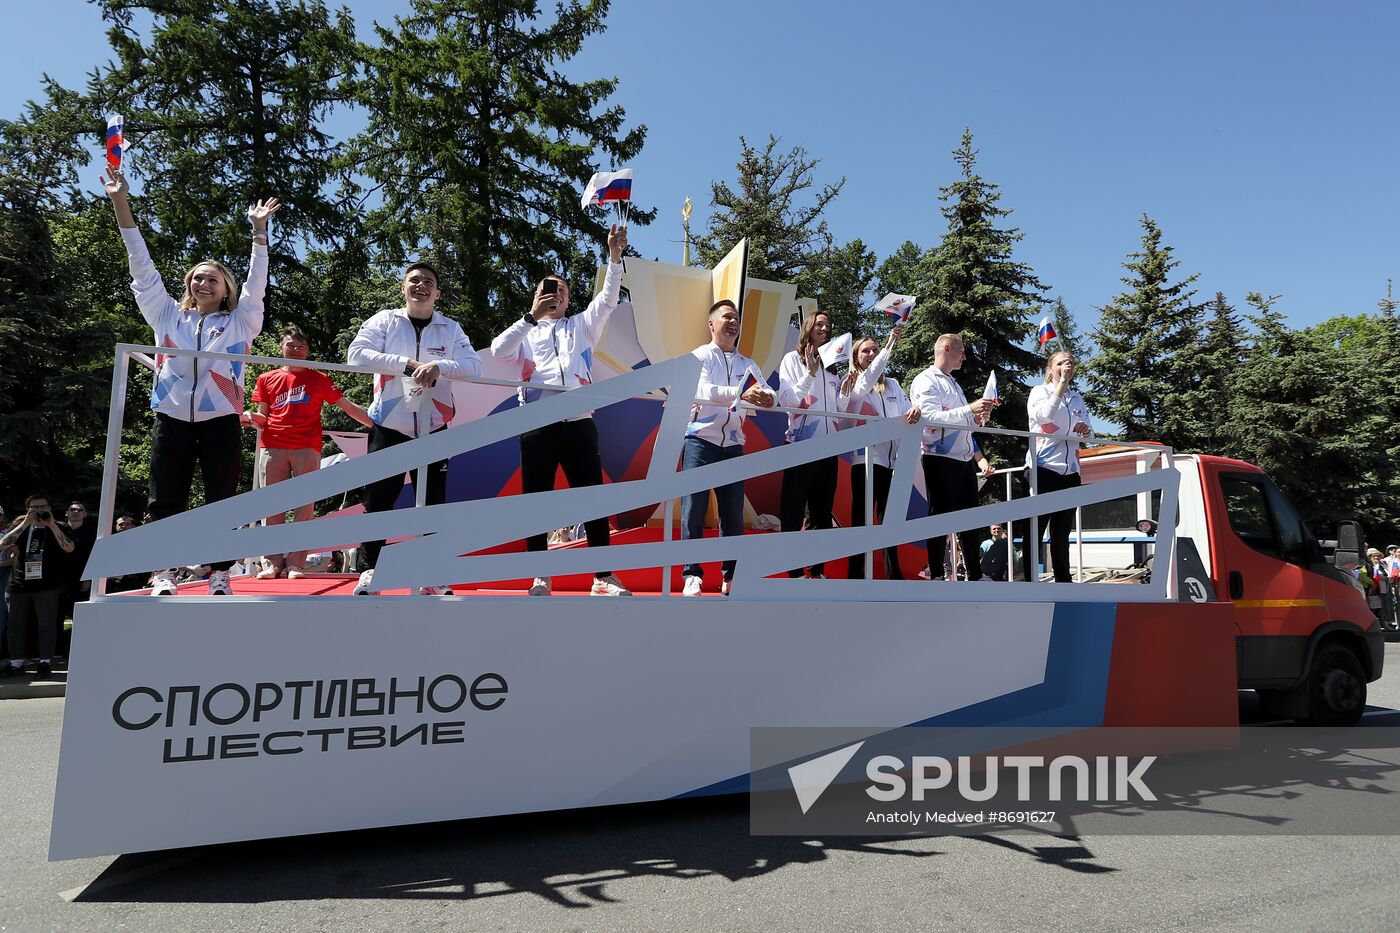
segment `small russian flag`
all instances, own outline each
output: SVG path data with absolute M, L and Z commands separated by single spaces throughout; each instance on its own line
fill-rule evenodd
M 913 296 L 889 293 L 876 304 L 876 309 L 882 311 L 891 317 L 894 324 L 901 324 L 907 322 L 917 299 Z
M 107 119 L 107 124 L 105 146 L 107 163 L 110 170 L 115 171 L 120 169 L 125 146 L 123 117 L 119 114 L 110 114 Z
M 581 207 L 600 206 L 609 202 L 630 201 L 633 169 L 627 168 L 612 173 L 604 172 L 595 173 L 586 185 L 581 202 Z
M 736 411 L 741 397 L 747 391 L 760 383 L 760 381 L 753 371 L 750 369 L 746 371 L 745 377 L 738 389 L 738 392 L 734 401 L 729 408 L 731 412 Z
M 1057 333 L 1048 315 L 1042 319 L 1039 325 L 1039 330 L 1038 337 L 1040 346 L 1044 346 L 1048 341 L 1057 337 Z
M 999 393 L 999 386 L 995 370 L 993 370 L 989 376 L 984 391 L 983 398 L 994 402 L 999 405 L 1001 401 Z

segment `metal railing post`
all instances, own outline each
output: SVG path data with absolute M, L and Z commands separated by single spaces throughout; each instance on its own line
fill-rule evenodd
M 875 525 L 874 506 L 874 467 L 871 448 L 866 447 L 863 467 L 865 475 L 864 504 L 865 516 L 865 523 L 871 526 Z M 873 548 L 865 554 L 866 567 L 866 579 L 874 580 L 876 576 L 874 565 L 874 552 Z
M 112 534 L 116 493 L 119 477 L 119 462 L 130 351 L 123 345 L 119 344 L 116 349 L 113 370 L 106 444 L 104 450 L 103 474 L 98 513 L 96 539 L 100 540 Z M 92 581 L 91 599 L 95 601 L 106 599 L 107 581 L 104 577 Z
M 1033 582 L 1040 582 L 1040 535 L 1038 510 L 1033 509 L 1029 519 L 1029 532 L 1027 544 L 1028 548 L 1029 568 L 1028 581 Z M 1033 464 L 1028 466 L 1030 495 L 1032 500 L 1038 495 L 1037 467 Z

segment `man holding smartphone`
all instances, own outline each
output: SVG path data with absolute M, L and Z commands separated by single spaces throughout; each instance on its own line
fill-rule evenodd
M 520 405 L 528 404 L 556 393 L 532 385 L 575 388 L 592 383 L 591 354 L 618 302 L 622 276 L 621 259 L 627 245 L 627 229 L 614 224 L 608 234 L 609 260 L 602 288 L 583 312 L 573 317 L 567 316 L 570 297 L 568 285 L 561 275 L 550 275 L 537 286 L 530 310 L 492 341 L 491 352 L 499 360 L 519 366 L 522 381 L 532 384 L 519 390 Z M 603 484 L 597 431 L 591 411 L 520 435 L 523 494 L 553 490 L 557 469 L 562 467 L 571 488 Z M 597 571 L 590 595 L 628 596 L 632 595 L 610 571 Z M 585 522 L 589 547 L 608 546 L 610 536 L 607 516 Z M 536 577 L 529 591 L 531 595 L 551 595 L 552 579 Z M 542 532 L 525 539 L 528 551 L 547 550 L 547 533 Z
M 66 556 L 76 548 L 55 520 L 48 496 L 32 495 L 26 500 L 26 516 L 0 539 L 0 550 L 18 547 L 6 594 L 8 607 L 7 632 L 11 662 L 0 669 L 0 678 L 23 674 L 27 655 L 27 629 L 32 618 L 39 634 L 37 678 L 49 677 L 57 640 L 57 632 L 67 565 Z

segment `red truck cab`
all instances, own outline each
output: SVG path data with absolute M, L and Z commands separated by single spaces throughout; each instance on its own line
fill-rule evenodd
M 1249 463 L 1221 457 L 1198 455 L 1179 458 L 1182 475 L 1182 532 L 1190 534 L 1191 462 L 1195 462 L 1205 526 L 1191 536 L 1209 570 L 1217 598 L 1230 601 L 1235 609 L 1238 679 L 1240 688 L 1257 690 L 1270 712 L 1314 725 L 1343 725 L 1357 722 L 1366 704 L 1366 684 L 1381 677 L 1384 654 L 1384 635 L 1366 600 L 1364 589 L 1348 570 L 1363 560 L 1364 546 L 1354 524 L 1339 529 L 1339 548 L 1330 562 L 1290 502 L 1264 472 Z

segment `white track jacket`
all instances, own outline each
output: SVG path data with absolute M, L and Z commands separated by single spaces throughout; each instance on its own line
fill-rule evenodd
M 375 369 L 373 400 L 367 412 L 376 425 L 413 437 L 423 436 L 448 423 L 456 413 L 451 385 L 446 381 L 481 376 L 483 363 L 459 324 L 436 310 L 419 336 L 405 308 L 380 310 L 361 325 L 347 352 L 347 364 Z M 403 371 L 412 359 L 423 363 L 438 362 L 441 376 L 432 389 L 431 404 L 421 404 L 414 396 L 416 389 Z
M 142 316 L 154 330 L 156 347 L 248 354 L 253 340 L 261 331 L 264 317 L 264 300 L 268 271 L 268 247 L 254 244 L 247 278 L 241 289 L 235 309 L 202 315 L 195 309 L 183 310 L 167 291 L 137 228 L 119 228 L 128 256 L 133 291 Z M 152 410 L 186 422 L 200 422 L 244 411 L 244 363 L 158 354 L 151 404 Z

